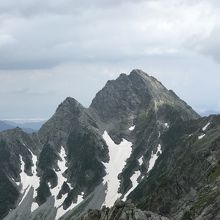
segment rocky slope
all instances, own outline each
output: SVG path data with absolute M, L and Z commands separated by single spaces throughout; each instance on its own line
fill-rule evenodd
M 15 129 L 4 131 L 0 133 L 0 187 L 0 216 L 3 217 L 10 210 L 16 207 L 20 199 L 20 196 L 25 194 L 25 186 L 28 180 L 27 176 L 31 177 L 35 176 L 32 170 L 34 158 L 36 154 L 41 150 L 41 146 L 36 135 L 29 135 L 24 132 L 19 128 L 15 128 Z
M 173 219 L 204 219 L 208 220 L 215 219 L 220 219 L 220 193 L 219 189 L 220 183 L 220 171 L 219 167 L 220 161 L 220 116 L 211 116 L 206 118 L 202 118 L 197 120 L 184 122 L 180 121 L 175 123 L 161 138 L 164 149 L 163 153 L 159 158 L 154 168 L 147 178 L 144 179 L 131 194 L 128 198 L 131 198 L 134 203 L 141 209 L 150 210 L 169 217 Z
M 157 120 L 169 120 L 165 117 L 172 117 L 172 112 L 177 117 L 184 119 L 182 120 L 194 119 L 199 117 L 197 113 L 193 111 L 193 109 L 180 99 L 176 95 L 173 91 L 166 89 L 159 81 L 140 70 L 134 70 L 128 75 L 122 74 L 115 80 L 108 81 L 104 88 L 97 93 L 90 106 L 90 109 L 94 111 L 99 117 L 107 130 L 114 139 L 114 141 L 119 143 L 122 138 L 128 133 L 128 128 L 133 125 L 138 118 L 138 116 L 142 116 L 152 110 L 156 116 L 158 116 Z
M 209 183 L 203 182 L 204 167 L 207 167 L 206 158 L 201 162 L 200 157 L 204 152 L 199 152 L 202 143 L 202 148 L 209 150 L 211 142 L 215 142 L 215 135 L 201 136 L 206 131 L 200 131 L 208 119 L 202 118 L 172 91 L 166 89 L 159 81 L 140 70 L 134 70 L 128 75 L 122 74 L 115 80 L 109 81 L 93 100 L 89 108 L 85 108 L 74 99 L 69 97 L 60 104 L 55 113 L 42 127 L 39 132 L 29 135 L 18 129 L 11 130 L 0 133 L 1 144 L 0 149 L 3 156 L 0 169 L 1 178 L 0 183 L 0 197 L 7 201 L 6 205 L 2 202 L 0 213 L 1 218 L 10 212 L 9 216 L 17 216 L 17 213 L 23 213 L 21 203 L 27 201 L 31 204 L 25 215 L 30 215 L 29 219 L 34 218 L 35 214 L 45 212 L 57 219 L 62 216 L 62 219 L 76 219 L 90 209 L 99 209 L 104 205 L 111 207 L 118 198 L 125 200 L 129 197 L 140 209 L 149 210 L 175 219 L 181 219 L 184 215 L 193 216 L 199 216 L 198 211 L 193 211 L 193 205 L 196 200 L 191 199 L 191 194 L 198 196 L 200 191 L 196 187 L 204 188 Z M 54 212 L 45 211 L 47 202 L 54 207 Z M 193 141 L 199 150 L 195 154 L 191 145 Z M 28 180 L 33 188 L 33 194 L 27 184 Z M 218 184 L 214 183 L 209 190 L 215 189 Z M 218 169 L 212 172 L 218 176 Z M 218 208 L 218 199 L 217 201 L 213 206 Z M 181 205 L 189 211 L 181 210 Z M 192 168 L 196 169 L 190 177 Z M 205 128 L 209 131 L 211 124 Z M 187 140 L 186 135 L 192 135 Z M 173 182 L 169 186 L 170 178 Z M 185 164 L 188 170 L 183 169 Z M 198 140 L 198 135 L 203 137 Z M 163 182 L 168 178 L 169 182 Z M 135 207 L 132 212 L 136 213 Z M 207 137 L 207 142 L 203 142 Z
M 125 138 L 132 142 L 132 152 L 126 163 L 126 165 L 119 177 L 121 181 L 119 192 L 124 195 L 131 189 L 132 185 L 136 185 L 138 180 L 147 174 L 152 167 L 152 163 L 150 164 L 151 157 L 157 153 L 160 142 L 160 136 L 174 123 L 179 120 L 185 121 L 199 118 L 198 114 L 194 111 L 172 91 L 166 89 L 159 81 L 140 70 L 133 70 L 129 75 L 121 74 L 117 80 L 108 81 L 104 88 L 96 95 L 90 107 L 99 117 L 104 124 L 104 127 L 116 143 L 120 143 L 124 137 Z
M 76 220 L 79 220 L 126 220 L 169 220 L 169 219 L 148 211 L 142 211 L 138 209 L 135 208 L 133 204 L 129 203 L 125 203 L 121 201 L 116 201 L 115 205 L 111 208 L 109 208 L 103 207 L 102 210 L 90 210 L 83 216 Z

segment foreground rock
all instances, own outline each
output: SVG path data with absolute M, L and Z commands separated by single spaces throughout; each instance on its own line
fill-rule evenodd
M 83 216 L 76 220 L 168 220 L 168 218 L 164 217 L 163 217 L 152 212 L 146 211 L 142 211 L 134 207 L 134 205 L 130 203 L 125 203 L 121 201 L 117 201 L 113 207 L 111 208 L 105 208 L 105 207 L 101 210 L 90 210 Z

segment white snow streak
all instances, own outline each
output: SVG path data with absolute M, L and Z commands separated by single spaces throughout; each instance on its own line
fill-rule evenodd
M 138 159 L 139 165 L 140 167 L 143 163 L 143 156 L 142 156 Z
M 25 193 L 24 194 L 21 201 L 19 202 L 19 206 L 20 204 L 26 196 L 28 192 L 30 187 L 32 186 L 34 189 L 34 198 L 37 195 L 36 190 L 39 186 L 39 177 L 37 176 L 36 167 L 37 160 L 37 156 L 36 156 L 29 150 L 32 156 L 33 165 L 32 170 L 32 176 L 28 176 L 25 172 L 24 170 L 25 168 L 25 164 L 21 156 L 20 155 L 21 166 L 21 170 L 20 177 L 21 181 L 20 183 L 22 187 L 21 192 L 21 193 Z M 34 210 L 38 207 L 37 203 L 33 203 L 32 205 L 32 209 Z
M 55 171 L 57 176 L 58 182 L 56 187 L 50 189 L 52 195 L 55 197 L 55 207 L 59 207 L 63 203 L 65 199 L 63 195 L 61 199 L 56 198 L 58 196 L 59 192 L 61 189 L 64 182 L 68 180 L 63 176 L 63 174 L 67 168 L 66 166 L 66 162 L 65 160 L 66 154 L 64 149 L 62 145 L 61 148 L 60 154 L 61 160 L 58 160 L 58 163 L 59 171 Z
M 72 209 L 77 206 L 77 205 L 83 201 L 83 197 L 84 193 L 80 194 L 82 195 L 78 195 L 77 202 L 78 203 L 72 203 L 70 207 L 65 210 L 64 210 L 62 205 L 58 208 L 57 212 L 56 219 L 58 219 L 62 216 L 68 211 Z
M 164 126 L 167 128 L 169 128 L 169 124 L 168 123 L 164 123 Z
M 137 181 L 141 174 L 142 173 L 138 170 L 139 171 L 135 171 L 135 172 L 131 177 L 130 179 L 132 183 L 132 187 L 130 189 L 124 196 L 123 201 L 125 201 L 126 200 L 128 195 L 137 187 L 138 183 L 138 181 Z
M 138 183 L 137 179 L 141 176 L 141 172 L 138 170 L 139 171 L 134 171 L 136 172 L 132 175 L 131 179 L 132 183 L 132 187 L 130 189 L 124 196 L 123 201 L 125 201 L 126 200 L 128 195 L 137 187 Z M 152 151 L 150 162 L 149 160 L 149 167 L 147 173 L 154 167 L 155 163 L 159 156 L 158 153 L 162 153 L 161 149 L 161 145 L 159 143 L 157 150 L 158 151 L 154 154 Z M 143 163 L 143 155 L 142 157 L 138 159 L 139 165 L 140 167 Z
M 205 132 L 210 124 L 212 123 L 208 122 L 202 129 L 203 132 Z M 203 134 L 199 136 L 198 137 L 199 141 L 200 140 L 207 134 Z
M 21 155 L 20 154 L 21 168 L 20 178 L 21 182 L 20 183 L 22 188 L 21 189 L 21 193 L 23 193 L 23 195 L 21 201 L 19 202 L 19 206 L 25 197 L 28 191 L 29 184 L 28 183 L 29 176 L 25 173 L 24 168 L 25 170 L 25 164 L 22 159 Z
M 63 184 L 63 183 L 68 180 L 62 175 L 65 171 L 67 169 L 65 159 L 66 155 L 65 151 L 63 147 L 61 147 L 61 151 L 60 154 L 61 160 L 58 161 L 59 172 L 58 170 L 56 173 L 58 178 L 58 182 L 57 186 L 52 189 L 49 190 L 51 190 L 51 194 L 55 197 L 55 207 L 58 208 L 57 212 L 56 219 L 60 218 L 63 215 L 69 210 L 73 209 L 76 206 L 81 202 L 83 201 L 83 193 L 80 194 L 77 199 L 77 203 L 72 203 L 72 204 L 68 209 L 64 210 L 62 205 L 64 201 L 68 195 L 64 196 L 63 194 L 61 199 L 56 198 Z M 21 166 L 21 171 L 20 176 L 21 182 L 14 182 L 18 185 L 21 185 L 21 193 L 23 193 L 23 195 L 22 199 L 19 203 L 19 206 L 23 200 L 26 196 L 31 186 L 34 188 L 34 194 L 33 198 L 37 197 L 37 191 L 36 191 L 39 186 L 40 179 L 37 175 L 37 169 L 36 165 L 37 161 L 37 156 L 35 156 L 30 150 L 32 157 L 33 164 L 32 171 L 33 176 L 29 176 L 25 173 L 24 168 L 25 170 L 25 164 L 22 158 L 22 156 L 20 156 Z M 38 204 L 34 201 L 32 204 L 31 210 L 32 212 L 36 209 L 38 208 Z M 69 186 L 71 189 L 71 185 L 67 183 Z
M 72 204 L 68 209 L 64 210 L 62 205 L 66 198 L 67 198 L 68 194 L 66 196 L 64 195 L 63 194 L 61 199 L 57 199 L 57 197 L 61 189 L 64 182 L 66 182 L 70 188 L 71 190 L 71 185 L 67 183 L 67 178 L 63 176 L 63 174 L 66 170 L 68 167 L 66 166 L 66 162 L 65 157 L 66 159 L 66 154 L 65 150 L 63 146 L 61 146 L 60 156 L 61 160 L 58 160 L 58 163 L 59 171 L 55 171 L 57 176 L 58 180 L 57 186 L 51 189 L 50 188 L 51 193 L 55 198 L 55 207 L 58 208 L 57 211 L 56 219 L 58 219 L 63 215 L 69 210 L 73 208 L 79 204 L 83 199 L 83 193 L 77 197 L 77 203 L 72 203 Z
M 207 131 L 206 130 L 210 124 L 210 122 L 208 122 L 202 129 L 203 131 Z
M 33 198 L 35 198 L 37 195 L 37 189 L 39 186 L 40 179 L 37 175 L 37 165 L 36 167 L 37 162 L 37 158 L 36 156 L 32 154 L 32 158 L 34 166 L 32 170 L 33 176 L 34 177 L 36 177 L 32 179 L 31 184 L 33 186 L 34 190 Z M 32 203 L 31 211 L 34 211 L 38 206 L 39 205 L 35 202 Z
M 162 153 L 161 149 L 161 145 L 159 143 L 157 150 L 158 151 L 154 154 L 152 150 L 151 158 L 149 162 L 149 167 L 147 172 L 150 172 L 148 171 L 152 170 L 153 166 L 154 168 L 155 163 L 159 156 L 158 155 L 159 152 L 161 154 Z
M 199 136 L 198 139 L 200 140 L 206 135 L 204 134 L 203 134 Z
M 138 170 L 139 171 L 135 171 L 135 172 L 131 177 L 130 179 L 132 183 L 132 187 L 130 189 L 124 196 L 123 201 L 126 201 L 128 195 L 137 187 L 138 183 L 138 181 L 137 181 L 140 176 L 141 176 L 141 172 Z M 143 163 L 143 156 L 142 156 L 138 159 L 139 165 L 140 167 Z
M 135 125 L 134 125 L 130 127 L 129 130 L 132 131 L 135 129 Z
M 118 176 L 122 171 L 126 163 L 127 157 L 128 159 L 130 155 L 132 150 L 131 145 L 132 147 L 132 143 L 124 139 L 123 140 L 119 145 L 115 144 L 113 140 L 111 138 L 106 131 L 105 131 L 103 135 L 103 138 L 108 146 L 110 159 L 108 163 L 103 163 L 105 166 L 107 174 L 104 178 L 103 183 L 108 185 L 107 186 L 106 195 L 105 201 L 103 205 L 106 205 L 107 207 L 111 207 L 118 198 L 122 195 L 118 193 L 118 191 L 120 184 L 118 177 Z

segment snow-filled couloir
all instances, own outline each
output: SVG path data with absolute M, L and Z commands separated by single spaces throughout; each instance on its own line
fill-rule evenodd
M 103 139 L 104 139 L 108 147 L 109 151 L 109 155 L 110 159 L 108 163 L 104 163 L 106 170 L 106 175 L 104 178 L 103 183 L 107 185 L 105 201 L 103 205 L 105 205 L 109 207 L 113 205 L 116 200 L 121 197 L 121 195 L 118 191 L 120 184 L 120 180 L 119 182 L 118 176 L 122 171 L 124 167 L 126 164 L 126 160 L 129 158 L 132 151 L 132 143 L 124 139 L 122 141 L 119 145 L 115 144 L 114 142 L 106 131 L 105 131 L 103 135 Z

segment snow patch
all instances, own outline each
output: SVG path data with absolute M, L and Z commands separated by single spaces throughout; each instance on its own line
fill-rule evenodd
M 63 194 L 61 199 L 57 199 L 57 197 L 62 187 L 63 183 L 67 181 L 67 180 L 63 175 L 63 174 L 66 170 L 67 169 L 66 162 L 65 158 L 66 156 L 65 150 L 63 146 L 61 146 L 60 155 L 61 160 L 58 160 L 58 165 L 59 169 L 56 173 L 58 182 L 56 187 L 50 189 L 51 193 L 55 198 L 55 207 L 58 207 L 62 205 L 65 199 L 64 195 Z
M 170 127 L 168 123 L 164 123 L 165 128 L 169 128 Z
M 154 154 L 152 150 L 151 158 L 149 162 L 149 167 L 147 172 L 151 171 L 155 164 L 155 163 L 159 156 L 158 155 L 159 152 L 161 155 L 162 152 L 160 143 L 157 148 L 157 152 Z
M 123 140 L 119 145 L 115 144 L 113 140 L 111 138 L 106 131 L 105 131 L 103 135 L 103 139 L 104 139 L 108 147 L 109 151 L 109 155 L 110 159 L 108 163 L 103 163 L 106 169 L 106 175 L 104 178 L 103 183 L 108 185 L 107 186 L 105 201 L 105 202 L 102 204 L 108 206 L 106 207 L 111 207 L 114 203 L 121 195 L 118 191 L 120 184 L 120 180 L 119 182 L 118 176 L 122 171 L 126 163 L 126 161 L 129 157 L 132 151 L 132 143 L 124 139 Z
M 17 183 L 16 181 L 12 176 L 11 179 L 18 187 L 20 184 L 19 180 Z
M 140 167 L 143 163 L 143 156 L 142 156 L 138 159 L 139 165 Z
M 54 172 L 56 172 L 58 182 L 56 187 L 50 189 L 52 196 L 56 197 L 55 198 L 55 203 L 54 205 L 57 209 L 56 219 L 58 219 L 68 211 L 72 209 L 76 206 L 82 201 L 83 201 L 83 193 L 80 195 L 78 195 L 77 201 L 76 203 L 72 203 L 71 206 L 64 210 L 63 206 L 63 202 L 64 202 L 68 195 L 67 193 L 66 197 L 64 194 L 59 200 L 57 197 L 61 189 L 64 182 L 66 182 L 70 188 L 71 189 L 72 189 L 71 184 L 67 183 L 67 178 L 63 176 L 63 174 L 66 170 L 68 168 L 66 165 L 66 155 L 67 157 L 65 150 L 63 146 L 61 146 L 60 155 L 61 160 L 58 160 L 58 163 L 57 163 L 59 170 Z
M 137 187 L 138 183 L 138 179 L 141 175 L 141 173 L 138 169 L 138 171 L 134 171 L 136 172 L 132 175 L 130 179 L 132 183 L 132 186 L 126 194 L 124 195 L 123 200 L 124 201 L 126 201 L 128 195 Z M 139 165 L 140 167 L 143 163 L 143 156 L 141 156 L 138 160 Z
M 81 195 L 78 195 L 77 199 L 77 203 L 72 203 L 70 207 L 69 207 L 65 210 L 64 211 L 62 204 L 59 208 L 58 206 L 56 217 L 56 219 L 58 219 L 62 216 L 67 212 L 75 207 L 83 201 L 83 197 L 84 193 L 81 193 Z
M 203 131 L 207 131 L 206 130 L 210 124 L 210 122 L 208 122 L 202 129 Z
M 204 134 L 203 134 L 199 136 L 198 139 L 200 140 L 206 135 Z
M 27 175 L 25 172 L 25 164 L 21 155 L 20 154 L 21 168 L 20 178 L 21 180 L 20 184 L 21 186 L 21 193 L 23 193 L 22 199 L 19 203 L 19 206 L 23 200 L 26 196 L 31 186 L 32 186 L 34 190 L 34 195 L 33 197 L 34 199 L 37 194 L 37 192 L 36 191 L 39 186 L 39 177 L 37 176 L 36 167 L 37 160 L 37 156 L 36 156 L 29 150 L 32 156 L 33 167 L 32 168 L 32 176 Z M 32 204 L 32 211 L 36 209 L 38 206 L 38 204 L 34 202 Z M 18 184 L 17 182 L 16 184 Z
M 123 201 L 125 201 L 126 200 L 128 195 L 137 187 L 138 183 L 138 179 L 141 175 L 141 173 L 138 169 L 138 171 L 134 171 L 136 172 L 131 176 L 132 187 L 129 190 L 124 196 Z M 148 174 L 153 167 L 154 167 L 155 163 L 159 156 L 158 153 L 162 154 L 161 145 L 162 144 L 158 144 L 157 150 L 155 154 L 154 155 L 153 150 L 151 156 L 149 163 L 149 167 L 147 172 Z M 138 159 L 139 165 L 140 167 L 143 163 L 143 156 Z M 142 176 L 141 180 L 145 177 L 143 176 Z
M 141 173 L 138 169 L 138 171 L 134 171 L 136 172 L 132 175 L 130 179 L 132 183 L 132 186 L 126 194 L 124 195 L 123 200 L 124 201 L 126 201 L 128 195 L 137 187 L 138 183 L 138 179 L 141 175 Z M 143 163 L 143 156 L 141 156 L 138 160 L 139 165 L 140 167 Z
M 137 187 L 138 183 L 138 181 L 137 181 L 141 174 L 142 173 L 138 170 L 139 171 L 135 171 L 135 172 L 131 177 L 130 179 L 132 183 L 132 187 L 130 189 L 124 196 L 123 201 L 126 201 L 128 195 Z
M 129 130 L 132 131 L 135 129 L 135 125 L 134 125 L 130 127 Z
M 32 154 L 32 158 L 33 162 L 34 165 L 32 170 L 33 176 L 34 177 L 31 182 L 31 186 L 33 186 L 34 190 L 33 197 L 34 199 L 37 195 L 37 188 L 39 187 L 40 179 L 37 175 L 37 165 L 36 167 L 37 161 L 37 156 L 35 156 L 35 155 L 31 153 Z M 37 207 L 38 209 L 38 204 L 35 202 L 32 203 L 31 211 L 34 211 Z

